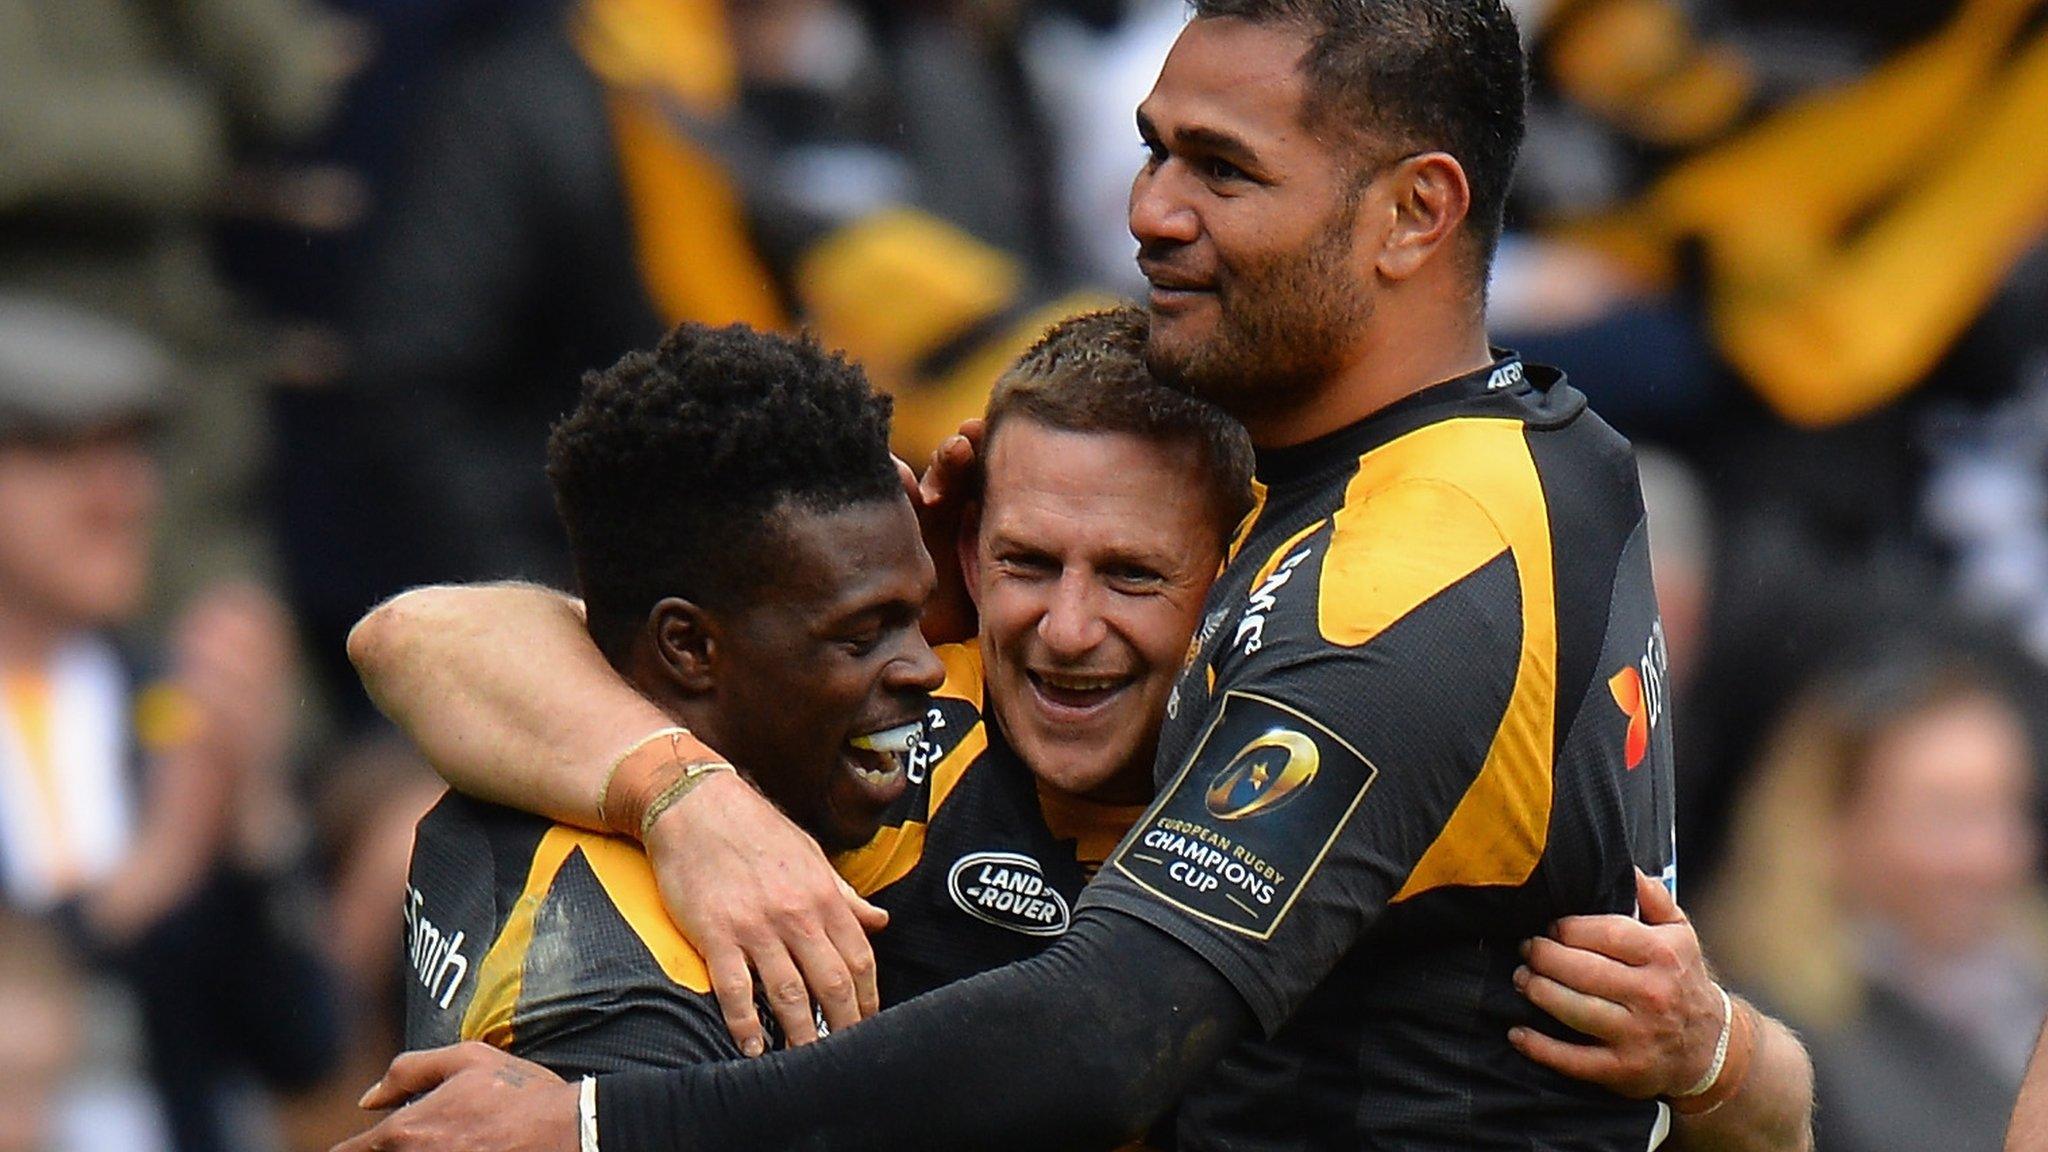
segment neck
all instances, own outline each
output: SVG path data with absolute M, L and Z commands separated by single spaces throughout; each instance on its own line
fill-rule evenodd
M 1277 448 L 1303 443 L 1346 427 L 1432 385 L 1484 368 L 1493 360 L 1481 317 L 1459 308 L 1412 309 L 1396 307 L 1390 299 L 1376 309 L 1350 359 L 1311 393 L 1306 402 L 1290 410 L 1247 419 L 1245 423 L 1256 447 Z
M 689 697 L 667 690 L 665 686 L 634 678 L 633 686 L 668 717 L 671 723 L 689 730 L 691 734 L 708 746 L 723 752 L 732 745 L 725 739 L 712 699 L 705 697 Z
M 708 746 L 722 752 L 731 746 L 725 741 L 712 696 L 684 693 L 660 668 L 658 659 L 643 639 L 635 642 L 619 672 L 629 685 L 668 717 L 672 724 L 685 728 Z
M 1112 808 L 1141 807 L 1149 803 L 1153 795 L 1153 777 L 1151 762 L 1148 758 L 1143 764 L 1129 766 L 1098 786 L 1085 792 L 1070 792 L 1049 783 L 1040 778 L 1039 789 L 1077 805 Z

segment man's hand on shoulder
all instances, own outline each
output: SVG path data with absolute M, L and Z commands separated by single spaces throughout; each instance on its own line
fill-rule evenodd
M 680 928 L 704 956 L 726 1024 L 744 1054 L 763 1053 L 768 1041 L 754 1005 L 755 976 L 784 1035 L 792 1045 L 817 1039 L 811 1004 L 814 997 L 832 1029 L 846 1028 L 879 1010 L 874 956 L 866 935 L 886 925 L 888 915 L 854 894 L 834 870 L 820 847 L 747 783 L 728 772 L 708 778 L 654 822 L 645 841 L 664 900 Z
M 473 1042 L 400 1055 L 360 1102 L 368 1110 L 398 1108 L 370 1130 L 335 1147 L 331 1152 L 462 1152 L 486 1148 L 496 1152 L 579 1152 L 578 1088 L 544 1068 L 484 1044 Z
M 1595 1041 L 1591 1044 L 1572 1044 L 1524 1027 L 1510 1030 L 1510 1040 L 1521 1053 L 1552 1069 L 1638 1100 L 1675 1095 L 1694 1087 L 1711 1063 L 1724 1018 L 1721 990 L 1711 976 L 1692 925 L 1661 883 L 1637 872 L 1637 896 L 1643 920 L 1621 915 L 1568 917 L 1554 924 L 1549 935 L 1524 942 L 1525 965 L 1514 975 L 1518 989 L 1539 1008 Z
M 1662 884 L 1637 872 L 1637 896 L 1642 919 L 1620 916 L 1569 917 L 1526 946 L 1526 965 L 1515 974 L 1518 988 L 1535 1004 L 1591 1040 L 1583 1045 L 1561 1041 L 1530 1028 L 1512 1028 L 1509 1039 L 1525 1056 L 1556 1071 L 1635 1099 L 1666 1098 L 1674 1112 L 1671 1146 L 1690 1152 L 1808 1152 L 1813 1146 L 1813 1073 L 1810 1058 L 1793 1032 L 1737 998 L 1728 998 L 1712 977 L 1691 924 Z

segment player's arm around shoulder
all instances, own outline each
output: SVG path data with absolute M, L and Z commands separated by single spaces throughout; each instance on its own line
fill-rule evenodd
M 1673 1110 L 1672 1146 L 1690 1152 L 1807 1152 L 1812 1148 L 1813 1070 L 1804 1046 L 1790 1029 L 1714 982 L 1691 924 L 1662 885 L 1638 872 L 1637 891 L 1643 919 L 1617 915 L 1568 917 L 1524 945 L 1525 965 L 1514 976 L 1518 989 L 1541 1009 L 1593 1039 L 1591 1044 L 1568 1043 L 1527 1028 L 1512 1029 L 1509 1040 L 1526 1056 L 1557 1071 L 1636 1099 L 1663 1098 Z
M 347 650 L 375 704 L 407 735 L 452 787 L 480 798 L 536 812 L 563 822 L 598 829 L 596 801 L 606 766 L 624 744 L 669 723 L 664 715 L 619 677 L 588 637 L 581 602 L 548 588 L 523 583 L 423 586 L 377 605 L 350 633 Z
M 847 1026 L 879 1009 L 866 931 L 879 927 L 883 916 L 847 891 L 818 846 L 749 785 L 728 771 L 709 776 L 652 820 L 635 819 L 690 761 L 718 760 L 717 753 L 683 732 L 675 746 L 651 738 L 669 729 L 670 719 L 617 675 L 588 635 L 579 601 L 531 583 L 417 588 L 376 608 L 352 630 L 348 649 L 374 701 L 414 741 L 450 785 L 466 793 L 582 827 L 637 835 L 647 844 L 669 911 L 710 963 L 716 993 L 735 1039 L 751 1054 L 766 1050 L 767 1039 L 754 1010 L 756 975 L 791 1043 L 815 1038 L 810 1002 L 818 1000 L 834 1028 Z

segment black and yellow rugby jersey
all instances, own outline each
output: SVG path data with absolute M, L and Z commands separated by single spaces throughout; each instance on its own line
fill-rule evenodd
M 450 793 L 420 822 L 404 916 L 413 978 L 407 984 L 407 1048 L 421 1048 L 475 1038 L 538 1061 L 563 1074 L 659 1067 L 738 1057 L 709 988 L 707 966 L 663 910 L 648 860 L 638 845 Z M 911 781 L 872 843 L 835 861 L 851 885 L 891 912 L 890 926 L 874 938 L 883 1003 L 892 1005 L 947 983 L 1035 954 L 1066 931 L 1080 889 L 1143 809 L 1093 805 L 1039 792 L 1035 778 L 983 715 L 983 680 L 978 647 L 956 644 L 938 649 L 949 673 L 926 718 L 925 731 L 907 769 Z
M 1512 988 L 1519 943 L 1561 915 L 1631 911 L 1634 865 L 1673 882 L 1672 785 L 1661 632 L 1650 582 L 1642 507 L 1630 449 L 1555 372 L 1505 358 L 1474 374 L 1434 386 L 1317 442 L 1259 455 L 1260 504 L 1237 541 L 1171 700 L 1158 763 L 1161 793 L 1082 899 L 1141 918 L 1181 940 L 1231 980 L 1266 1032 L 1232 1051 L 1182 1102 L 1179 1135 L 1184 1149 L 1646 1149 L 1667 1121 L 1660 1104 L 1626 1100 L 1549 1072 L 1513 1051 L 1505 1035 L 1516 1024 L 1559 1030 Z
M 984 684 L 980 651 L 973 643 L 936 649 L 947 669 L 947 681 L 935 694 L 921 741 L 909 764 L 910 787 L 887 816 L 887 826 L 869 845 L 839 858 L 836 866 L 852 886 L 891 913 L 888 926 L 873 938 L 882 1003 L 890 1006 L 946 984 L 1036 954 L 1064 934 L 1082 888 L 1144 808 L 1095 805 L 1041 789 L 1028 767 L 1008 745 L 998 725 L 984 717 Z
M 647 858 L 632 841 L 573 828 L 450 792 L 421 820 L 416 836 L 404 913 L 411 976 L 406 985 L 406 1046 L 409 1050 L 477 1039 L 533 1060 L 565 1076 L 653 1068 L 740 1057 L 712 995 L 705 962 L 664 912 Z

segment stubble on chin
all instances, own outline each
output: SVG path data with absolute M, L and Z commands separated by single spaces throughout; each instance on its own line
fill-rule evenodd
M 1291 327 L 1275 310 L 1236 317 L 1228 316 L 1207 342 L 1166 343 L 1155 333 L 1147 346 L 1147 365 L 1153 376 L 1168 387 L 1214 404 L 1246 423 L 1290 410 L 1312 396 L 1333 367 L 1335 342 L 1317 328 Z

